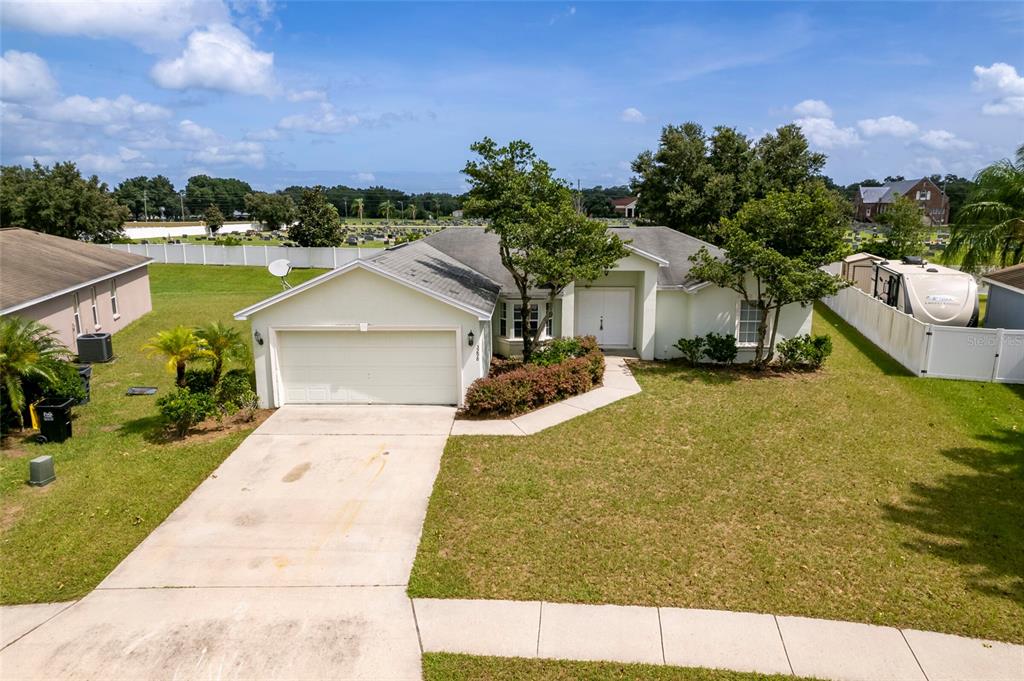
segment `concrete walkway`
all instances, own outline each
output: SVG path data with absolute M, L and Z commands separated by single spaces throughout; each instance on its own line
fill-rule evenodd
M 91 593 L 77 603 L 3 608 L 0 613 L 5 648 L 0 653 L 0 675 L 5 679 L 180 679 L 193 678 L 228 679 L 277 678 L 420 679 L 421 660 L 414 618 L 406 587 L 434 480 L 454 414 L 452 407 L 285 407 L 264 423 Z
M 624 357 L 605 355 L 606 366 L 602 386 L 583 394 L 574 396 L 512 419 L 499 419 L 477 420 L 462 419 L 454 421 L 451 435 L 507 435 L 514 436 L 531 435 L 627 397 L 641 392 L 641 388 L 630 371 Z
M 413 599 L 413 603 L 423 652 L 452 652 L 491 656 L 625 662 L 716 668 L 770 674 L 785 674 L 843 681 L 1019 681 L 1024 678 L 1024 646 L 928 632 L 856 623 L 751 613 L 672 608 L 566 604 L 532 601 L 453 600 Z

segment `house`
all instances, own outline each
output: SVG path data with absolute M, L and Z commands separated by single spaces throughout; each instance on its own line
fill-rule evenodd
M 148 265 L 150 258 L 79 241 L 19 228 L 2 228 L 0 232 L 0 315 L 12 314 L 38 321 L 53 329 L 64 344 L 75 351 L 77 336 L 84 333 L 116 332 L 151 310 Z
M 1024 329 L 1024 264 L 1018 264 L 1007 268 L 987 273 L 981 280 L 990 285 L 987 301 L 985 323 L 986 328 Z
M 940 187 L 927 177 L 920 179 L 891 182 L 879 187 L 861 186 L 855 198 L 855 219 L 863 221 L 879 221 L 879 217 L 894 201 L 897 196 L 903 196 L 915 202 L 921 209 L 928 224 L 932 226 L 949 224 L 949 199 Z
M 500 260 L 497 235 L 474 227 L 450 228 L 354 262 L 237 312 L 234 318 L 251 322 L 258 395 L 265 408 L 294 403 L 388 403 L 461 404 L 468 385 L 488 372 L 492 354 L 514 355 L 522 350 L 519 294 Z M 721 252 L 701 240 L 664 227 L 612 228 L 608 230 L 629 242 L 628 252 L 605 277 L 568 286 L 554 302 L 551 318 L 541 338 L 593 334 L 603 348 L 650 359 L 678 357 L 674 345 L 678 339 L 714 332 L 737 336 L 742 360 L 751 360 L 756 343 L 758 309 L 734 292 L 691 278 L 689 257 L 706 245 L 713 253 Z M 778 339 L 810 332 L 811 308 L 793 304 L 782 311 Z M 528 313 L 536 325 L 546 312 L 547 292 L 537 291 Z
M 637 204 L 638 200 L 637 197 L 623 197 L 610 200 L 615 214 L 628 218 L 634 218 L 638 217 Z

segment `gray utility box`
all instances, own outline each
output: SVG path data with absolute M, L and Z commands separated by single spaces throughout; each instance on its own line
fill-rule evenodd
M 30 461 L 30 473 L 29 484 L 35 486 L 43 486 L 51 482 L 55 479 L 54 465 L 52 456 L 44 455 L 35 458 Z
M 84 363 L 101 363 L 110 361 L 114 358 L 112 347 L 112 336 L 108 333 L 90 333 L 77 336 L 77 346 L 79 362 Z

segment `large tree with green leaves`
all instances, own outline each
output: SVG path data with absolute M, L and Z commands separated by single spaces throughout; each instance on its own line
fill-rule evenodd
M 336 207 L 327 201 L 324 186 L 316 186 L 311 189 L 304 190 L 297 211 L 297 223 L 289 228 L 289 237 L 301 246 L 314 247 L 336 247 L 342 240 L 341 221 Z
M 789 304 L 809 304 L 821 297 L 832 295 L 844 285 L 841 278 L 825 273 L 820 267 L 841 258 L 846 249 L 843 238 L 848 220 L 848 206 L 838 195 L 819 184 L 813 184 L 800 191 L 773 192 L 763 199 L 750 201 L 732 218 L 723 219 L 715 233 L 724 248 L 726 257 L 717 258 L 705 247 L 690 259 L 694 264 L 690 276 L 736 291 L 747 301 L 756 305 L 761 313 L 754 364 L 760 367 L 771 362 L 782 309 Z
M 551 166 L 538 157 L 529 143 L 517 139 L 501 147 L 489 137 L 470 146 L 478 158 L 467 163 L 463 170 L 470 186 L 464 206 L 467 214 L 489 219 L 488 230 L 498 235 L 501 261 L 515 283 L 521 302 L 524 361 L 530 361 L 541 332 L 546 326 L 556 299 L 567 286 L 575 281 L 589 281 L 604 275 L 628 252 L 624 243 L 598 222 L 590 220 L 575 210 L 568 183 L 555 178 Z M 531 298 L 539 291 L 544 291 L 547 302 L 545 313 L 534 327 L 529 322 Z
M 881 257 L 896 259 L 906 256 L 918 256 L 924 252 L 926 229 L 921 208 L 913 201 L 903 196 L 897 196 L 885 211 L 876 216 L 876 222 L 882 226 L 886 236 L 877 238 L 864 245 L 864 249 Z
M 128 208 L 134 218 L 139 220 L 156 217 L 171 218 L 181 217 L 181 199 L 170 180 L 161 174 L 153 177 L 140 176 L 123 180 L 113 192 L 114 200 Z
M 290 196 L 278 193 L 253 192 L 246 195 L 245 200 L 246 210 L 252 219 L 262 223 L 268 230 L 276 230 L 289 225 L 295 220 L 296 210 L 295 204 Z
M 216 205 L 211 204 L 204 210 L 203 219 L 207 229 L 211 235 L 215 234 L 224 225 L 225 219 L 223 214 Z
M 968 271 L 975 271 L 986 265 L 1008 266 L 1024 262 L 1024 143 L 1017 148 L 1015 159 L 1004 159 L 985 168 L 976 175 L 974 187 L 970 192 L 964 205 L 957 214 L 951 227 L 950 241 L 945 256 L 953 258 L 962 256 L 961 266 Z
M 245 211 L 245 195 L 253 191 L 251 187 L 247 182 L 234 178 L 216 178 L 205 175 L 197 175 L 189 178 L 186 186 L 184 202 L 187 210 L 193 215 L 205 210 L 211 204 L 215 205 L 226 215 L 230 217 L 237 211 Z
M 724 218 L 731 217 L 750 199 L 763 197 L 770 191 L 796 190 L 818 177 L 825 162 L 825 156 L 811 151 L 803 134 L 796 125 L 788 125 L 764 136 L 756 144 L 733 128 L 718 125 L 709 136 L 699 124 L 691 122 L 678 126 L 669 125 L 662 130 L 658 150 L 642 152 L 632 164 L 633 173 L 632 190 L 639 198 L 639 210 L 646 220 L 707 239 L 715 239 L 715 226 Z
M 129 210 L 116 202 L 105 184 L 96 177 L 83 178 L 73 162 L 57 163 L 50 167 L 35 162 L 31 168 L 16 166 L 4 166 L 0 171 L 0 226 L 21 227 L 78 240 L 108 243 L 123 235 L 123 225 L 129 216 Z

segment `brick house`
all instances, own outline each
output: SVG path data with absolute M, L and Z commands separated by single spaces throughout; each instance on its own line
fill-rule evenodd
M 947 225 L 950 217 L 949 199 L 940 187 L 928 178 L 919 179 L 891 182 L 879 187 L 871 187 L 861 186 L 855 199 L 855 214 L 857 220 L 872 222 L 892 204 L 897 196 L 903 196 L 915 202 L 922 210 L 929 226 Z

